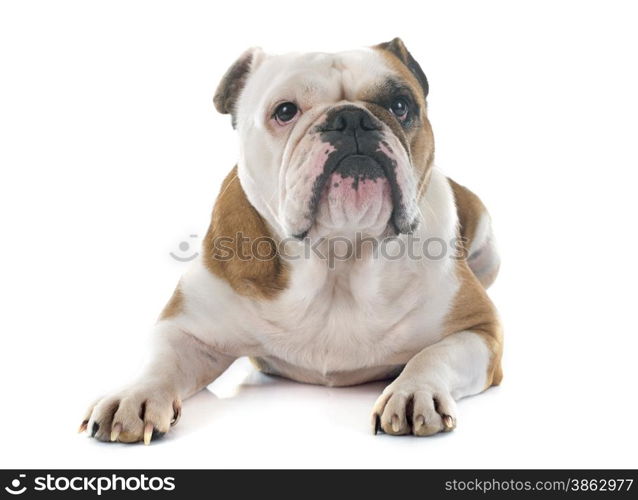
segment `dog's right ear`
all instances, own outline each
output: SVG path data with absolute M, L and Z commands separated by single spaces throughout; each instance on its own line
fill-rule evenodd
M 400 38 L 397 37 L 389 42 L 382 43 L 376 46 L 378 48 L 386 51 L 394 55 L 398 59 L 410 70 L 421 86 L 425 98 L 427 98 L 429 91 L 429 86 L 427 78 L 418 62 L 413 57 L 406 47 L 404 43 Z
M 218 86 L 213 99 L 214 104 L 217 111 L 223 114 L 230 114 L 232 123 L 234 129 L 236 126 L 236 105 L 240 94 L 243 89 L 250 74 L 254 71 L 264 58 L 264 52 L 259 48 L 250 48 L 242 54 L 226 72 Z

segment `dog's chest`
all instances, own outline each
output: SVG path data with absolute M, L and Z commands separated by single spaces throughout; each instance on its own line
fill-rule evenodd
M 372 258 L 352 263 L 340 263 L 333 269 L 326 268 L 325 263 L 307 261 L 293 269 L 289 288 L 273 303 L 262 306 L 259 315 L 263 320 L 261 338 L 264 354 L 292 366 L 328 377 L 336 373 L 346 373 L 369 368 L 391 367 L 403 364 L 417 352 L 440 338 L 445 317 L 458 287 L 455 275 L 446 262 L 380 262 Z

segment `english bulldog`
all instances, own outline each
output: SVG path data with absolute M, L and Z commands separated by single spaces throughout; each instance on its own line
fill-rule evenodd
M 140 378 L 123 389 L 99 399 L 87 412 L 79 430 L 99 440 L 149 444 L 178 421 L 183 400 L 209 385 L 239 357 L 249 356 L 261 372 L 311 384 L 346 386 L 380 380 L 391 380 L 372 408 L 372 429 L 387 434 L 425 436 L 453 430 L 457 424 L 457 400 L 501 383 L 502 332 L 495 309 L 486 292 L 500 268 L 489 215 L 477 196 L 435 169 L 433 133 L 427 114 L 428 80 L 400 38 L 368 48 L 346 52 L 270 55 L 257 48 L 246 51 L 225 73 L 213 99 L 218 112 L 230 115 L 240 141 L 239 160 L 221 186 L 199 257 L 191 263 L 153 329 L 153 358 Z

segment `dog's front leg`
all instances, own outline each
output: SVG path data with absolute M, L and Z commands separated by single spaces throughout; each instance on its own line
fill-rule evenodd
M 456 425 L 456 399 L 482 392 L 489 386 L 500 382 L 500 336 L 498 332 L 473 331 L 469 330 L 451 334 L 420 352 L 409 361 L 400 375 L 386 388 L 378 399 L 373 410 L 373 423 L 375 434 L 380 427 L 387 434 L 398 435 L 412 433 L 419 436 L 427 436 L 443 431 L 452 431 Z
M 181 411 L 181 401 L 208 385 L 215 379 L 233 362 L 234 358 L 218 351 L 182 329 L 176 324 L 169 320 L 159 322 L 153 333 L 153 354 L 150 364 L 139 379 L 125 388 L 98 400 L 88 411 L 80 427 L 81 431 L 88 429 L 92 436 L 103 441 L 137 442 L 142 440 L 147 444 L 154 438 L 164 434 L 176 423 Z

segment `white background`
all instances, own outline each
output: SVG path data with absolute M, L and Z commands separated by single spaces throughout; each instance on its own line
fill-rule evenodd
M 636 400 L 638 333 L 636 322 L 636 213 L 638 89 L 636 15 L 629 2 L 420 2 L 274 1 L 257 2 L 54 2 L 4 1 L 0 8 L 0 335 L 0 467 L 28 467 L 637 467 L 638 415 Z M 182 421 L 165 439 L 149 447 L 103 444 L 74 433 L 89 402 L 135 375 L 146 352 L 147 334 L 186 265 L 168 256 L 184 239 L 194 244 L 202 237 L 219 184 L 239 155 L 228 117 L 215 113 L 211 98 L 222 73 L 247 46 L 260 45 L 269 51 L 346 49 L 386 41 L 399 34 L 430 78 L 430 116 L 436 134 L 438 167 L 482 196 L 493 216 L 503 260 L 502 272 L 491 292 L 507 328 L 503 386 L 459 403 L 459 428 L 452 434 L 428 438 L 373 436 L 369 431 L 369 410 L 384 384 L 338 389 L 308 386 L 259 375 L 242 359 L 207 390 L 185 403 Z

